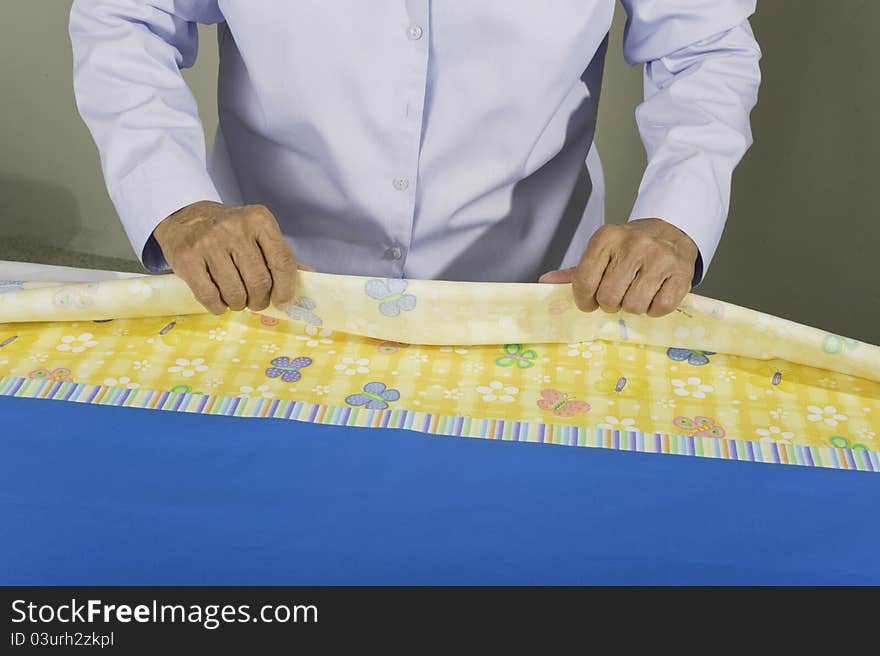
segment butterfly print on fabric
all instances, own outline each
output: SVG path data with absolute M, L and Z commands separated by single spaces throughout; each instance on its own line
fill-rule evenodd
M 523 345 L 519 344 L 505 344 L 504 349 L 506 355 L 496 358 L 495 363 L 500 366 L 505 367 L 509 367 L 515 365 L 519 368 L 530 368 L 534 366 L 538 355 L 533 349 L 525 349 Z
M 306 297 L 301 297 L 296 299 L 286 310 L 287 315 L 296 320 L 302 321 L 313 326 L 319 326 L 323 325 L 323 320 L 313 312 L 317 308 L 317 304 L 313 299 Z
M 380 382 L 370 382 L 363 386 L 363 392 L 350 395 L 346 398 L 346 403 L 356 406 L 365 406 L 366 409 L 375 410 L 382 410 L 389 407 L 389 402 L 397 401 L 400 397 L 400 392 L 395 389 L 388 389 L 384 383 Z
M 692 436 L 702 436 L 707 437 L 722 438 L 726 436 L 726 431 L 712 418 L 701 416 L 697 416 L 692 418 L 681 416 L 674 419 L 673 423 L 686 434 Z
M 558 390 L 549 388 L 541 391 L 541 399 L 537 400 L 537 406 L 543 409 L 550 410 L 557 416 L 569 417 L 579 412 L 585 412 L 589 410 L 591 406 L 584 401 L 574 400 L 568 395 Z
M 371 279 L 365 282 L 365 292 L 370 298 L 379 301 L 379 312 L 388 317 L 398 317 L 402 311 L 412 311 L 416 306 L 416 296 L 405 292 L 409 282 L 403 279 Z
M 716 354 L 714 352 L 680 348 L 668 348 L 667 353 L 668 358 L 675 361 L 685 361 L 694 366 L 701 366 L 709 364 L 710 360 L 707 356 Z
M 29 378 L 68 382 L 72 382 L 70 368 L 62 367 L 51 370 L 47 369 L 40 369 L 30 372 L 28 376 Z
M 298 382 L 302 377 L 300 370 L 312 364 L 313 360 L 308 357 L 297 357 L 293 359 L 286 356 L 281 356 L 271 360 L 272 367 L 266 369 L 266 375 L 271 378 L 276 378 L 280 377 L 283 382 Z

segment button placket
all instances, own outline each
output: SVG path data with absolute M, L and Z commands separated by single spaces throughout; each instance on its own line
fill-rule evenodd
M 404 169 L 391 182 L 392 188 L 406 199 L 397 233 L 392 235 L 392 242 L 386 245 L 383 258 L 393 266 L 397 275 L 402 275 L 407 256 L 412 247 L 413 228 L 415 221 L 416 197 L 425 95 L 427 90 L 428 62 L 430 29 L 429 20 L 429 0 L 406 0 L 406 9 L 410 24 L 404 28 L 404 37 L 410 41 L 412 63 L 407 68 L 406 81 L 403 86 L 405 94 L 401 101 L 401 114 L 403 118 L 402 138 L 399 152 Z

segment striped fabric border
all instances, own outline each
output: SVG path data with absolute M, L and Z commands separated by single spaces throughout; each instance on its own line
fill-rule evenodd
M 649 453 L 658 453 L 776 464 L 785 464 L 876 472 L 880 471 L 880 454 L 871 450 L 828 447 L 814 447 L 733 439 L 629 431 L 517 421 L 438 415 L 401 409 L 373 410 L 357 407 L 322 405 L 290 400 L 233 397 L 110 387 L 41 379 L 2 377 L 0 381 L 0 396 L 48 399 L 158 410 L 255 418 L 274 418 L 344 426 L 406 429 L 430 434 L 602 448 Z

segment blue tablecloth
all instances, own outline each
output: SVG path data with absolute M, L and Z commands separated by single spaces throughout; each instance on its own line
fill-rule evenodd
M 210 584 L 724 584 L 880 583 L 880 476 L 868 473 L 424 435 L 408 431 L 336 427 L 279 420 L 245 419 L 0 397 L 2 456 L 0 460 L 1 584 L 123 585 Z

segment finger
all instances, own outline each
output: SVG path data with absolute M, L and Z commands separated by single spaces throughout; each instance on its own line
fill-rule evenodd
M 547 272 L 540 277 L 538 281 L 540 283 L 553 284 L 560 284 L 571 283 L 574 275 L 575 269 L 574 267 L 565 269 L 557 270 Z
M 216 285 L 225 304 L 234 311 L 242 311 L 247 305 L 247 292 L 240 275 L 239 271 L 228 253 L 209 257 L 207 261 L 208 270 Z
M 282 307 L 294 300 L 295 288 L 295 276 L 298 265 L 294 256 L 276 223 L 262 230 L 258 238 L 258 242 L 271 276 L 271 302 L 277 307 Z M 305 268 L 303 264 L 300 268 Z
M 573 295 L 577 306 L 580 310 L 588 312 L 596 310 L 599 306 L 596 295 L 605 272 L 611 260 L 612 239 L 607 235 L 611 234 L 603 227 L 598 230 L 589 241 L 587 248 L 573 274 L 572 287 Z
M 634 260 L 627 258 L 622 260 L 612 258 L 605 270 L 595 295 L 596 302 L 606 313 L 612 313 L 620 311 L 623 299 L 639 270 Z
M 670 314 L 679 306 L 684 298 L 690 290 L 690 281 L 685 277 L 679 276 L 675 276 L 666 279 L 655 295 L 647 311 L 648 316 L 656 318 Z
M 273 281 L 262 252 L 256 242 L 251 242 L 232 250 L 232 259 L 238 270 L 245 287 L 247 298 L 247 307 L 251 310 L 257 312 L 264 310 L 268 305 Z
M 220 292 L 209 274 L 206 263 L 201 260 L 197 264 L 193 263 L 186 265 L 175 271 L 188 285 L 196 299 L 200 303 L 211 313 L 217 315 L 223 314 L 227 308 L 226 303 L 222 300 Z
M 641 315 L 646 313 L 652 301 L 664 282 L 664 278 L 656 275 L 647 274 L 646 269 L 642 268 L 638 272 L 623 297 L 621 304 L 621 308 L 625 311 L 632 314 Z

